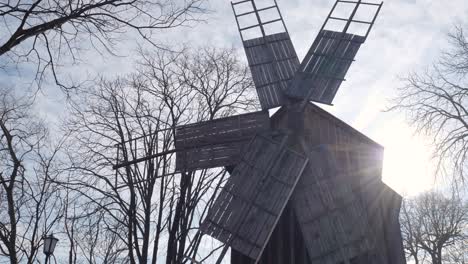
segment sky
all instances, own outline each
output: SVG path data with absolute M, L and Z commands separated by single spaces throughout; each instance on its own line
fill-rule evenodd
M 400 78 L 412 71 L 421 71 L 435 60 L 446 44 L 446 34 L 454 25 L 468 15 L 468 3 L 464 0 L 437 1 L 425 0 L 387 0 L 384 5 L 373 29 L 366 43 L 362 46 L 335 99 L 332 106 L 322 106 L 328 111 L 376 141 L 385 147 L 384 170 L 384 181 L 401 194 L 412 195 L 429 189 L 433 184 L 430 140 L 424 136 L 416 135 L 410 125 L 406 123 L 402 114 L 382 112 L 390 104 L 389 100 L 396 95 L 396 88 L 402 85 Z M 158 40 L 171 46 L 189 45 L 196 48 L 205 46 L 232 47 L 238 49 L 240 58 L 245 58 L 230 3 L 226 0 L 211 0 L 208 4 L 211 11 L 205 21 L 192 26 L 161 33 Z M 303 58 L 313 41 L 335 0 L 277 0 L 300 60 Z M 73 76 L 77 78 L 98 73 L 107 77 L 113 77 L 132 72 L 134 64 L 133 53 L 138 44 L 146 45 L 136 41 L 133 35 L 129 34 L 119 42 L 117 48 L 120 56 L 98 56 L 90 50 L 82 52 L 82 64 L 65 69 Z M 51 89 L 46 89 L 38 95 L 38 112 L 49 122 L 58 122 L 65 97 L 50 84 Z M 0 72 L 0 84 L 22 89 L 27 86 L 28 68 L 19 77 L 9 72 Z
M 385 182 L 402 195 L 411 196 L 431 188 L 434 184 L 430 142 L 429 138 L 421 135 L 414 135 L 414 129 L 405 120 L 403 114 L 383 112 L 390 104 L 389 100 L 396 95 L 396 89 L 403 84 L 400 78 L 412 71 L 422 71 L 434 61 L 447 44 L 446 35 L 456 22 L 463 21 L 468 23 L 468 0 L 387 0 L 366 43 L 362 46 L 335 99 L 333 106 L 321 106 L 336 116 L 379 143 L 385 147 L 383 178 Z M 243 49 L 229 0 L 209 0 L 209 7 L 211 11 L 204 22 L 169 32 L 161 32 L 159 40 L 170 46 L 179 46 L 185 44 L 195 47 L 212 46 L 237 48 L 240 58 L 245 59 Z M 301 61 L 312 43 L 335 0 L 277 0 L 297 52 Z M 138 44 L 145 46 L 143 42 L 137 42 L 131 33 L 121 39 L 117 47 L 119 56 L 98 56 L 91 50 L 82 52 L 82 64 L 63 69 L 78 79 L 97 73 L 110 78 L 132 72 L 134 67 L 134 50 Z M 56 124 L 64 114 L 64 95 L 50 83 L 48 88 L 38 94 L 37 112 L 46 120 Z M 22 69 L 21 75 L 8 71 L 0 71 L 0 86 L 12 87 L 19 90 L 28 88 L 33 70 L 28 67 Z
M 376 23 L 367 41 L 361 48 L 354 62 L 331 107 L 320 105 L 327 110 L 384 146 L 385 152 L 383 177 L 384 181 L 400 193 L 406 195 L 414 195 L 431 188 L 434 183 L 430 141 L 427 137 L 414 134 L 414 130 L 405 121 L 404 114 L 382 112 L 392 104 L 388 101 L 396 95 L 396 88 L 402 85 L 401 78 L 410 72 L 423 70 L 434 61 L 446 45 L 446 35 L 455 23 L 459 22 L 468 15 L 468 3 L 459 0 L 443 1 L 417 0 L 387 0 L 384 4 Z M 277 0 L 300 60 L 303 58 L 316 36 L 335 1 L 331 0 Z M 230 5 L 224 1 L 218 1 L 214 7 L 217 12 L 213 20 L 197 28 L 196 33 L 190 35 L 189 41 L 196 43 L 214 43 L 220 46 L 233 46 L 242 50 L 241 44 Z

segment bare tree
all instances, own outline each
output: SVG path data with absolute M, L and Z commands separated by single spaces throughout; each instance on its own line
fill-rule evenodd
M 464 240 L 457 244 L 449 248 L 447 251 L 444 255 L 444 262 L 446 263 L 463 264 L 467 264 L 468 262 L 468 238 L 465 238 Z
M 456 197 L 448 198 L 439 193 L 433 192 L 429 192 L 412 199 L 407 199 L 403 205 L 401 216 L 402 233 L 403 237 L 404 245 L 408 258 L 413 260 L 417 263 L 424 264 L 424 263 L 441 264 L 448 258 L 452 260 L 459 259 L 466 253 L 457 251 L 466 246 L 468 239 L 468 204 L 462 200 Z M 425 259 L 427 255 L 429 260 Z
M 402 205 L 402 209 L 400 214 L 401 230 L 404 243 L 403 242 L 404 249 L 408 258 L 413 260 L 415 264 L 422 264 L 425 259 L 425 252 L 420 249 L 419 242 L 419 237 L 422 231 L 421 232 L 422 227 L 418 223 L 420 219 L 417 219 L 415 204 L 413 201 L 404 200 Z
M 236 60 L 232 51 L 207 49 L 203 52 L 207 57 L 202 61 L 199 53 L 173 53 L 161 50 L 151 53 L 143 53 L 138 74 L 112 81 L 102 81 L 96 89 L 88 91 L 81 95 L 82 102 L 74 106 L 73 116 L 68 125 L 77 144 L 71 147 L 69 157 L 71 165 L 68 171 L 77 176 L 64 179 L 61 184 L 80 197 L 89 210 L 74 215 L 75 220 L 94 214 L 103 214 L 100 232 L 111 232 L 125 247 L 124 253 L 130 263 L 182 263 L 186 261 L 186 256 L 196 254 L 199 250 L 200 240 L 195 235 L 198 226 L 226 177 L 225 170 L 205 170 L 194 172 L 175 172 L 174 167 L 174 133 L 177 125 L 220 117 L 225 114 L 255 107 L 249 98 L 252 83 L 245 66 Z M 117 170 L 111 170 L 117 161 L 127 165 Z M 155 156 L 136 164 L 130 162 L 148 156 Z M 202 79 L 204 86 L 197 82 Z
M 435 156 L 438 161 L 438 172 L 443 172 L 445 167 L 457 180 L 465 180 L 468 157 L 468 85 L 467 81 L 468 67 L 468 40 L 462 27 L 458 26 L 448 36 L 450 44 L 442 54 L 440 59 L 429 69 L 421 73 L 411 73 L 405 80 L 405 85 L 399 89 L 399 95 L 395 100 L 392 109 L 406 113 L 410 123 L 415 124 L 417 131 L 432 136 L 435 146 Z
M 62 201 L 59 190 L 49 180 L 56 177 L 60 173 L 56 165 L 57 154 L 61 147 L 61 142 L 52 148 L 48 140 L 48 133 L 43 123 L 31 114 L 32 103 L 14 96 L 11 91 L 1 90 L 0 95 L 0 218 L 0 259 L 8 259 L 10 263 L 34 263 L 43 239 L 43 235 L 48 234 L 61 218 L 62 214 Z
M 248 92 L 253 86 L 250 76 L 249 69 L 239 62 L 235 49 L 220 49 L 206 48 L 195 54 L 191 54 L 183 53 L 181 58 L 177 60 L 178 65 L 182 79 L 197 95 L 197 102 L 199 106 L 197 112 L 198 115 L 197 120 L 210 120 L 216 117 L 222 117 L 229 116 L 237 112 L 244 112 L 256 107 L 258 101 L 257 98 Z M 148 59 L 148 56 L 143 57 Z
M 204 0 L 104 0 L 87 0 L 83 1 L 61 0 L 53 0 L 49 1 L 41 0 L 8 0 L 0 2 L 0 57 L 7 63 L 11 63 L 15 66 L 23 62 L 33 62 L 36 68 L 36 82 L 42 82 L 46 72 L 49 70 L 56 83 L 63 88 L 74 88 L 71 84 L 66 86 L 58 77 L 57 68 L 63 63 L 76 63 L 79 58 L 79 52 L 89 46 L 101 53 L 115 54 L 119 36 L 132 30 L 136 35 L 157 47 L 158 43 L 158 35 L 162 30 L 179 26 L 199 19 L 198 15 L 204 11 L 203 4 Z

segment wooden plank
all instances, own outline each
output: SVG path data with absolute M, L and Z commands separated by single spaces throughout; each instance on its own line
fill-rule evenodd
M 242 150 L 247 143 L 257 134 L 262 133 L 266 133 L 270 131 L 269 113 L 261 111 L 253 113 L 246 114 L 224 118 L 182 126 L 176 128 L 175 144 L 176 150 L 176 171 L 183 171 L 210 168 L 232 165 L 237 164 Z
M 308 161 L 306 157 L 286 148 L 283 144 L 258 135 L 249 145 L 239 164 L 235 168 L 225 186 L 208 214 L 201 227 L 202 232 L 210 235 L 245 255 L 255 260 L 259 258 L 267 242 L 303 171 Z

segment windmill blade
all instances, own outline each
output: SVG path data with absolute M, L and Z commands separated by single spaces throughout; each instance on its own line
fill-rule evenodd
M 270 123 L 268 111 L 261 111 L 235 116 L 229 117 L 203 122 L 182 126 L 176 128 L 175 142 L 176 154 L 176 171 L 188 171 L 193 170 L 227 166 L 237 164 L 240 157 L 242 149 L 247 145 L 256 134 L 266 133 L 270 132 Z
M 383 2 L 379 4 L 360 1 L 337 0 L 309 51 L 300 66 L 296 75 L 295 75 L 291 89 L 286 90 L 287 96 L 297 99 L 301 99 L 307 101 L 314 101 L 327 104 L 331 104 L 353 61 L 360 47 L 366 40 L 373 26 L 382 6 Z M 338 12 L 342 6 L 350 7 L 351 4 L 352 10 L 348 17 L 344 17 Z M 362 20 L 355 17 L 362 16 L 366 13 L 366 17 Z M 343 30 L 327 29 L 337 26 Z M 368 12 L 359 12 L 363 10 Z
M 231 247 L 254 260 L 258 261 L 297 183 L 308 161 L 307 158 L 285 147 L 286 138 L 280 143 L 258 135 L 253 139 L 240 162 L 235 168 L 226 184 L 208 214 L 201 227 L 202 232 L 211 236 Z
M 243 0 L 231 3 L 241 37 L 245 50 L 261 106 L 263 110 L 274 108 L 285 104 L 287 99 L 284 95 L 284 91 L 288 88 L 299 66 L 299 60 L 282 17 L 281 13 L 275 0 L 271 1 L 265 6 L 257 6 L 262 1 L 248 0 Z
M 359 194 L 361 190 L 360 178 L 367 180 L 366 174 L 372 174 L 370 169 L 366 168 L 361 161 L 369 155 L 361 156 L 358 152 L 327 145 L 323 145 L 309 152 L 309 163 L 304 172 L 293 195 L 292 201 L 299 224 L 309 253 L 310 263 L 315 264 L 327 264 L 346 263 L 352 259 L 364 255 L 372 249 L 375 243 L 369 231 L 369 219 L 365 204 Z M 378 172 L 374 171 L 374 179 L 380 181 Z

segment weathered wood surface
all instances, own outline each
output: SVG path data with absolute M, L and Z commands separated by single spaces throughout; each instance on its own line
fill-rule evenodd
M 361 36 L 327 30 L 322 30 L 318 35 L 305 58 L 302 62 L 294 79 L 291 89 L 286 90 L 287 95 L 297 99 L 306 99 L 327 104 L 331 104 L 342 82 L 343 82 L 347 72 L 365 38 Z
M 306 107 L 302 116 L 303 122 L 304 132 L 303 136 L 307 144 L 311 147 L 324 144 L 331 145 L 349 146 L 351 148 L 358 146 L 366 147 L 370 149 L 374 149 L 376 153 L 375 155 L 381 159 L 376 163 L 381 163 L 383 158 L 383 147 L 371 139 L 343 121 L 324 110 L 313 103 L 310 102 Z M 284 129 L 285 127 L 289 127 L 289 119 L 292 117 L 286 108 L 281 108 L 271 117 L 272 129 Z
M 344 168 L 348 167 L 350 172 L 345 175 L 357 175 L 350 184 L 357 201 L 361 199 L 369 224 L 365 232 L 371 232 L 371 240 L 375 242 L 372 249 L 350 258 L 350 263 L 404 264 L 404 258 L 402 258 L 401 241 L 399 234 L 398 212 L 401 202 L 401 197 L 392 191 L 390 193 L 381 180 L 383 153 L 383 148 L 378 144 L 350 126 L 312 103 L 305 108 L 304 122 L 305 132 L 304 139 L 311 148 L 320 144 L 334 145 L 334 151 L 358 153 L 353 155 L 336 155 L 336 163 L 345 164 Z M 291 197 L 289 204 L 292 213 L 283 214 L 258 263 L 265 264 L 281 264 L 285 263 L 304 264 L 310 264 L 308 250 L 308 246 L 305 242 L 304 233 L 300 229 L 297 214 Z M 281 129 L 288 126 L 289 115 L 286 108 L 281 108 L 272 118 L 272 129 Z M 348 186 L 339 186 L 335 187 L 337 191 L 330 194 L 338 205 L 347 203 L 346 194 L 350 192 Z M 313 185 L 314 179 L 308 172 L 311 166 L 307 166 L 300 181 L 297 185 L 297 189 L 305 188 L 309 195 L 315 195 L 311 188 L 307 187 L 307 180 Z M 232 264 L 250 264 L 255 262 L 248 261 L 249 257 L 238 251 L 232 250 Z M 312 199 L 314 204 L 308 213 L 315 215 L 324 210 L 323 203 L 319 202 L 319 196 Z M 332 181 L 326 181 L 325 173 L 323 180 L 329 186 L 335 186 Z M 343 264 L 346 262 L 338 261 L 332 264 Z M 357 248 L 352 252 L 363 252 Z M 333 255 L 324 258 L 333 259 Z M 315 164 L 312 159 L 310 164 Z
M 181 171 L 219 167 L 237 164 L 243 148 L 256 134 L 267 133 L 270 131 L 269 113 L 264 111 L 230 117 L 204 122 L 182 126 L 176 128 L 175 144 L 176 150 L 176 170 Z
M 244 47 L 261 106 L 265 110 L 284 105 L 286 101 L 284 94 L 284 90 L 289 88 L 290 83 L 298 68 L 300 63 L 279 9 L 276 1 L 263 1 L 242 0 L 232 2 L 233 10 Z M 257 32 L 252 36 L 245 36 L 249 32 Z M 245 20 L 251 22 L 244 26 Z
M 311 263 L 334 264 L 357 257 L 371 250 L 372 242 L 368 233 L 368 216 L 359 194 L 359 181 L 360 171 L 364 169 L 358 165 L 356 154 L 346 148 L 325 145 L 317 148 L 309 155 L 310 161 L 293 195 L 293 203 L 299 224 L 301 228 L 308 251 Z
M 308 159 L 301 155 L 284 147 L 284 145 L 266 138 L 257 136 L 251 143 L 241 161 L 235 168 L 201 227 L 202 232 L 215 238 L 254 260 L 258 260 L 269 239 L 307 163 Z
M 371 139 L 349 125 L 312 103 L 309 103 L 305 110 L 304 130 L 304 138 L 309 146 L 313 147 L 314 146 L 326 144 L 327 145 L 335 145 L 343 147 L 346 146 L 351 149 L 356 148 L 363 149 L 367 149 L 367 153 L 372 153 L 372 157 L 375 159 L 373 165 L 380 167 L 382 166 L 383 156 L 383 147 Z M 284 121 L 286 117 L 282 118 L 284 124 L 281 124 L 284 126 L 286 122 Z M 287 113 L 278 113 L 282 115 Z M 274 124 L 277 121 L 273 121 Z
M 379 180 L 375 180 L 367 183 L 363 188 L 363 201 L 365 202 L 369 217 L 370 228 L 375 235 L 375 240 L 376 248 L 374 252 L 374 259 L 376 259 L 378 263 L 387 264 L 405 264 L 406 262 L 403 249 L 399 219 L 399 213 L 401 205 L 402 197 L 392 190 L 384 183 Z
M 304 245 L 303 236 L 298 224 L 293 207 L 290 201 L 283 212 L 279 221 L 275 228 L 275 229 L 260 259 L 257 263 L 260 264 L 309 264 L 309 259 L 306 247 Z M 254 264 L 255 261 L 235 250 L 231 248 L 231 264 Z
M 269 109 L 283 105 L 287 102 L 283 92 L 290 87 L 292 78 L 293 78 L 299 66 L 299 60 L 288 33 L 284 32 L 254 39 L 244 41 L 244 46 L 254 82 L 256 87 L 259 100 L 263 109 Z
M 402 197 L 389 187 L 383 183 L 383 197 L 381 205 L 384 211 L 384 215 L 383 217 L 385 224 L 385 238 L 387 246 L 388 258 L 388 263 L 397 264 L 405 264 L 406 262 L 403 247 L 399 218 L 400 212 L 400 208 L 402 201 Z

